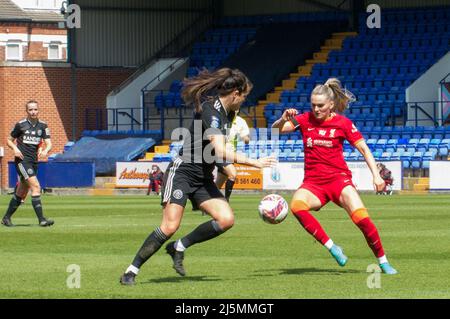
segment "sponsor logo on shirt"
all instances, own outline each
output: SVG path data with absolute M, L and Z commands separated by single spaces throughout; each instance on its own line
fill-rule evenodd
M 326 140 L 314 140 L 314 145 L 318 146 L 329 147 L 329 148 L 333 147 L 333 145 L 332 141 Z
M 25 144 L 38 145 L 40 143 L 41 139 L 40 137 L 33 136 L 29 136 L 25 135 L 23 138 L 23 143 Z
M 307 141 L 307 147 L 311 148 L 314 146 L 319 146 L 326 147 L 330 148 L 333 147 L 333 142 L 328 140 L 312 140 L 312 138 L 308 138 Z
M 319 130 L 319 135 L 324 136 L 326 135 L 326 130 Z

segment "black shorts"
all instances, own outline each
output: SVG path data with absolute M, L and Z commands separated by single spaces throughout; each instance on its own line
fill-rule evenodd
M 217 161 L 215 165 L 218 168 L 218 172 L 224 175 L 227 175 L 224 170 L 224 168 L 228 166 L 234 164 L 230 162 L 217 163 Z
M 192 172 L 180 159 L 176 159 L 174 162 L 170 163 L 165 172 L 162 185 L 161 194 L 161 205 L 165 206 L 168 202 L 177 204 L 185 207 L 188 199 L 192 202 L 193 207 L 199 207 L 200 204 L 205 201 L 214 198 L 221 198 L 225 200 L 224 196 L 215 184 L 213 178 L 195 178 L 195 172 Z
M 29 179 L 30 177 L 37 176 L 38 166 L 38 164 L 34 162 L 22 161 L 16 161 L 15 164 L 16 170 L 19 176 L 20 180 L 21 181 L 25 181 Z

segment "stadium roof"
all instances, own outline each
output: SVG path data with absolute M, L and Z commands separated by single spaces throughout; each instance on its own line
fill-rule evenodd
M 11 1 L 9 0 L 0 0 L 0 21 L 17 22 L 57 22 L 64 21 L 64 15 L 51 11 L 43 10 L 24 10 Z

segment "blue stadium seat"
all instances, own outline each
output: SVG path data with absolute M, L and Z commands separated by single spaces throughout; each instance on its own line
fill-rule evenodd
M 430 139 L 428 138 L 424 138 L 420 139 L 417 145 L 417 147 L 418 151 L 425 152 L 427 151 L 430 143 Z
M 433 140 L 432 138 L 429 144 L 429 149 L 439 149 L 439 146 L 442 140 L 442 139 L 437 138 L 433 138 Z
M 391 154 L 390 160 L 393 161 L 400 161 L 401 153 L 399 152 L 395 152 Z
M 418 143 L 419 143 L 419 139 L 415 138 L 411 138 L 408 142 L 407 146 L 408 148 L 411 147 L 417 147 Z
M 411 166 L 414 170 L 415 169 L 421 168 L 422 160 L 424 153 L 425 152 L 422 152 L 418 151 L 414 153 L 411 158 Z
M 450 144 L 450 139 L 443 139 L 439 145 L 439 153 L 437 153 L 441 156 L 448 156 L 449 152 Z
M 408 168 L 410 167 L 410 163 L 412 155 L 412 153 L 408 152 L 404 152 L 400 157 L 400 159 L 402 162 L 404 168 Z
M 425 152 L 422 159 L 422 168 L 429 169 L 430 163 L 430 161 L 434 160 L 436 155 L 434 152 L 430 151 L 426 152 Z
M 383 152 L 381 155 L 380 160 L 385 161 L 387 161 L 391 159 L 391 154 L 393 153 L 389 152 Z
M 397 148 L 398 140 L 393 138 L 387 141 L 386 147 L 389 148 L 393 148 L 395 151 Z
M 374 151 L 373 154 L 374 159 L 376 160 L 380 160 L 382 153 L 379 151 Z

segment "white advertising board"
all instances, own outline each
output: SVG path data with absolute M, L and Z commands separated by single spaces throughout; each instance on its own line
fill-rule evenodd
M 296 162 L 288 163 L 282 162 L 271 168 L 264 168 L 263 173 L 263 189 L 280 190 L 294 190 L 298 189 L 302 182 L 304 177 L 304 162 Z
M 151 171 L 153 165 L 157 165 L 164 173 L 170 162 L 116 162 L 116 187 L 134 187 L 138 188 L 143 187 L 148 187 L 149 183 L 149 174 Z
M 304 176 L 304 163 L 279 163 L 275 168 L 265 168 L 263 172 L 263 189 L 274 190 L 296 190 L 302 183 Z M 352 172 L 353 178 L 353 182 L 358 190 L 373 190 L 372 175 L 366 163 L 364 162 L 347 162 L 348 167 Z M 401 190 L 402 186 L 402 165 L 401 161 L 395 161 L 391 162 L 387 161 L 383 162 L 392 173 L 392 177 L 394 178 L 393 190 Z
M 430 190 L 450 190 L 450 161 L 430 161 L 429 176 Z
M 361 190 L 374 190 L 373 185 L 373 178 L 371 173 L 366 163 L 364 162 L 347 162 L 348 167 L 352 172 L 352 179 L 356 189 Z M 385 161 L 381 162 L 386 166 L 386 168 L 392 172 L 393 181 L 392 190 L 401 190 L 403 177 L 402 170 L 402 161 Z

